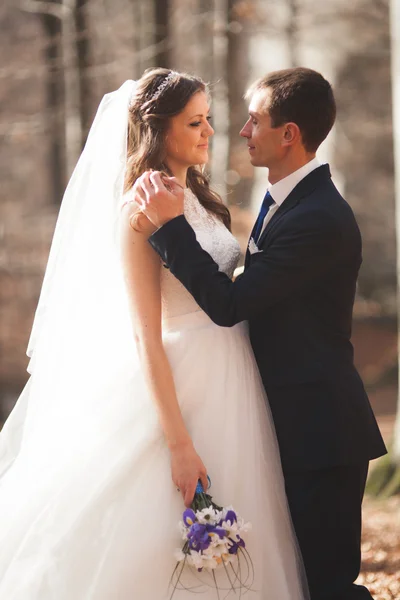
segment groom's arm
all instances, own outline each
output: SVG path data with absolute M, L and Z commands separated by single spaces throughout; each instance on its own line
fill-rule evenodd
M 341 252 L 341 234 L 339 228 L 329 215 L 321 210 L 306 214 L 297 214 L 295 219 L 289 219 L 281 228 L 276 238 L 265 251 L 253 255 L 250 267 L 234 282 L 225 274 L 218 270 L 218 266 L 207 252 L 203 250 L 197 240 L 194 232 L 183 215 L 176 217 L 164 225 L 152 235 L 149 241 L 167 266 L 192 295 L 200 306 L 217 325 L 230 326 L 256 316 L 275 304 L 305 289 L 317 275 L 321 273 L 336 261 Z

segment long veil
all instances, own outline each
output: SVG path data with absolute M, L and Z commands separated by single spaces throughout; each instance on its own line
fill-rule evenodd
M 115 380 L 116 372 L 127 363 L 137 360 L 132 341 L 131 326 L 119 256 L 118 237 L 118 226 L 127 156 L 128 107 L 137 84 L 129 79 L 116 91 L 105 95 L 100 104 L 83 151 L 69 182 L 61 205 L 42 288 L 29 342 L 27 353 L 31 359 L 28 367 L 31 377 L 16 404 L 0 435 L 0 475 L 6 471 L 22 449 L 29 448 L 33 439 L 35 449 L 39 448 L 41 439 L 46 440 L 44 451 L 50 452 L 66 443 L 70 444 L 82 422 L 86 428 L 91 414 L 99 414 L 103 407 L 99 403 L 99 397 L 107 403 L 107 393 L 98 394 L 98 390 L 106 391 L 108 381 Z

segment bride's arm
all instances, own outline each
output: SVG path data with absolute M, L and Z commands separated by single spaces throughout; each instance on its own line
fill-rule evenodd
M 204 489 L 207 489 L 207 479 L 206 470 L 195 450 L 181 413 L 177 397 L 171 368 L 163 346 L 161 323 L 160 259 L 147 240 L 149 235 L 156 228 L 146 219 L 140 220 L 141 231 L 136 231 L 130 226 L 129 218 L 135 210 L 133 204 L 123 207 L 121 222 L 122 263 L 127 287 L 134 333 L 139 356 L 150 394 L 154 401 L 158 412 L 160 421 L 171 456 L 172 477 L 175 484 L 181 491 L 186 505 L 190 506 L 198 479 L 202 480 Z

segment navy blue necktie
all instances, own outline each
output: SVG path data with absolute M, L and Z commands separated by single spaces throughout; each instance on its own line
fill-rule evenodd
M 267 191 L 262 204 L 260 211 L 253 229 L 251 237 L 257 242 L 262 230 L 264 220 L 268 212 L 270 207 L 275 203 L 269 191 Z

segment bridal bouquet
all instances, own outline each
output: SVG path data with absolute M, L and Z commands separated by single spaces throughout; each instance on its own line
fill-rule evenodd
M 179 524 L 184 542 L 183 548 L 178 550 L 175 555 L 178 561 L 171 579 L 174 588 L 170 599 L 177 589 L 188 589 L 181 585 L 181 576 L 186 565 L 199 574 L 205 570 L 211 575 L 213 584 L 217 590 L 223 589 L 236 591 L 245 588 L 250 590 L 253 576 L 253 565 L 244 540 L 242 536 L 251 528 L 251 524 L 244 521 L 231 506 L 224 508 L 217 505 L 209 494 L 205 493 L 199 480 L 191 507 L 185 510 L 183 514 L 183 520 Z M 226 577 L 225 581 L 229 586 L 222 588 L 218 585 L 215 570 L 224 569 Z

